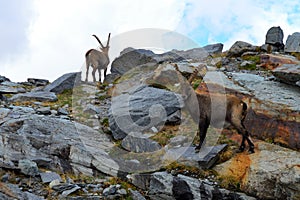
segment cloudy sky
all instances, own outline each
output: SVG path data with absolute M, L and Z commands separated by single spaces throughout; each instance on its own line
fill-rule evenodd
M 300 1 L 290 0 L 283 1 L 273 0 L 190 0 L 146 0 L 126 0 L 122 1 L 112 0 L 0 0 L 0 75 L 4 75 L 14 81 L 26 81 L 28 77 L 45 78 L 51 81 L 63 74 L 69 72 L 80 71 L 84 65 L 84 54 L 89 48 L 98 48 L 98 42 L 90 35 L 97 34 L 104 44 L 110 31 L 112 35 L 110 46 L 112 47 L 111 60 L 126 46 L 132 46 L 138 48 L 149 47 L 153 49 L 164 50 L 164 41 L 157 42 L 157 40 L 165 40 L 151 33 L 156 31 L 165 35 L 168 31 L 182 35 L 181 39 L 176 37 L 169 41 L 168 48 L 185 48 L 221 42 L 225 45 L 224 50 L 229 49 L 232 44 L 239 39 L 257 45 L 264 44 L 266 31 L 273 26 L 281 26 L 285 35 L 284 42 L 289 34 L 300 31 Z M 177 45 L 183 38 L 193 41 L 186 46 Z M 137 41 L 142 39 L 145 43 Z

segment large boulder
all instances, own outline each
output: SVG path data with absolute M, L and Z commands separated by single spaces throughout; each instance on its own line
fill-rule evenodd
M 118 57 L 112 62 L 111 67 L 111 73 L 114 74 L 122 75 L 131 69 L 137 66 L 151 62 L 156 62 L 156 60 L 152 57 L 156 54 L 152 52 L 153 51 L 142 49 L 126 48 L 121 52 L 119 57 Z
M 283 43 L 283 38 L 284 36 L 283 31 L 280 26 L 276 27 L 271 27 L 267 32 L 266 37 L 265 44 L 270 44 L 275 46 L 279 46 L 278 47 L 285 45 Z
M 169 116 L 170 116 L 182 108 L 183 106 L 181 97 L 177 94 L 173 92 L 162 89 L 142 85 L 142 86 L 133 89 L 131 92 L 120 95 L 112 98 L 112 105 L 110 111 L 109 122 L 112 133 L 115 139 L 122 139 L 131 132 L 139 132 L 152 129 L 159 130 L 162 125 L 167 121 Z
M 297 32 L 293 33 L 294 34 L 288 36 L 285 47 L 284 51 L 287 52 L 300 52 L 300 33 L 298 32 Z
M 257 51 L 257 49 L 258 47 L 246 42 L 240 41 L 236 41 L 230 48 L 228 51 L 227 55 L 230 57 L 237 56 L 241 56 L 243 53 L 248 52 L 253 52 Z
M 281 66 L 276 68 L 272 71 L 273 75 L 278 79 L 283 82 L 286 83 L 294 85 L 300 86 L 300 65 L 298 64 L 285 64 Z
M 73 89 L 74 85 L 78 83 L 81 79 L 81 72 L 72 72 L 74 73 L 69 73 L 65 74 L 57 79 L 53 82 L 45 87 L 44 90 L 45 91 L 49 92 L 53 92 L 56 94 L 62 93 L 64 90 Z
M 255 154 L 248 155 L 246 154 L 239 154 L 232 158 L 228 161 L 219 165 L 214 168 L 224 180 L 228 179 L 232 182 L 239 183 L 242 190 L 261 199 L 274 199 L 275 196 L 278 199 L 300 199 L 300 169 L 299 165 L 300 161 L 300 152 L 294 151 L 282 147 L 262 142 L 257 143 L 257 150 Z
M 260 57 L 260 66 L 268 70 L 273 70 L 273 69 L 281 66 L 284 64 L 298 64 L 299 62 L 296 58 L 292 56 L 283 55 L 277 54 L 279 55 L 271 54 L 261 54 Z

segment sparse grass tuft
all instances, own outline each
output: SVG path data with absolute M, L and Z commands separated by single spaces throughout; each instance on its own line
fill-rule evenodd
M 176 126 L 166 126 L 164 129 L 154 135 L 155 136 L 153 136 L 149 138 L 157 142 L 161 145 L 164 146 L 169 143 L 169 140 L 174 137 L 176 136 L 176 130 L 178 130 L 178 127 Z

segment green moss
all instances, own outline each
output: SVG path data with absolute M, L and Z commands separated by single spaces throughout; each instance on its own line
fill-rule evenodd
M 256 64 L 260 64 L 260 56 L 258 55 L 246 55 L 241 58 L 248 61 L 251 61 L 255 63 Z
M 101 123 L 104 127 L 109 127 L 109 119 L 108 118 L 104 118 Z

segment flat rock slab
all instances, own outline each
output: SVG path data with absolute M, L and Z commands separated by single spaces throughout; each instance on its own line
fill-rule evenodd
M 19 94 L 17 94 L 10 98 L 9 100 L 14 102 L 19 101 L 51 101 L 49 102 L 57 101 L 57 96 L 52 92 L 44 92 L 40 91 L 42 92 L 31 92 Z
M 285 64 L 281 66 L 276 68 L 272 71 L 273 75 L 278 79 L 283 82 L 294 85 L 298 85 L 296 83 L 300 81 L 300 65 L 298 64 Z M 298 86 L 300 86 L 299 84 Z
M 167 152 L 167 155 L 171 157 L 176 157 L 177 155 L 181 155 L 177 161 L 186 165 L 203 168 L 206 169 L 210 168 L 215 164 L 219 157 L 219 156 L 227 146 L 227 144 L 223 144 L 221 145 L 215 146 L 203 147 L 199 153 L 195 152 L 195 147 L 183 147 L 171 149 Z
M 49 183 L 54 180 L 57 180 L 62 181 L 62 180 L 59 174 L 58 174 L 54 172 L 43 172 L 45 173 L 40 173 L 41 178 L 43 183 Z
M 0 88 L 0 93 L 3 94 L 12 94 L 23 93 L 27 91 L 23 88 L 21 87 L 14 87 L 6 85 L 2 85 L 1 83 Z

